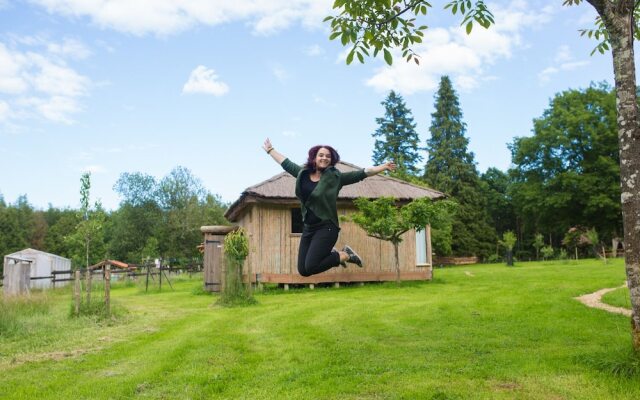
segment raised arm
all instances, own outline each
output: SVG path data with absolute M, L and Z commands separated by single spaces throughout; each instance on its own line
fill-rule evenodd
M 287 158 L 281 154 L 276 150 L 275 149 L 271 143 L 269 138 L 267 138 L 263 144 L 263 148 L 266 152 L 268 154 L 272 157 L 273 160 L 280 164 Z
M 396 164 L 393 162 L 387 162 L 387 163 L 372 167 L 366 168 L 365 167 L 365 172 L 368 178 L 369 177 L 378 174 L 384 171 L 395 171 L 396 169 Z
M 272 158 L 275 161 L 287 172 L 296 178 L 302 167 L 292 162 L 286 157 L 275 150 L 268 137 L 263 144 L 263 148 L 267 154 L 269 154 Z

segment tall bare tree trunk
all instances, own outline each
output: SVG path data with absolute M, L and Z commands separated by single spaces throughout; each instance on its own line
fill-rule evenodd
M 608 32 L 612 50 L 617 102 L 619 149 L 620 153 L 621 197 L 625 250 L 625 266 L 632 307 L 632 336 L 634 348 L 640 352 L 640 128 L 638 118 L 635 67 L 633 43 L 633 20 L 634 0 L 609 1 L 605 0 L 587 0 L 596 10 L 601 17 Z

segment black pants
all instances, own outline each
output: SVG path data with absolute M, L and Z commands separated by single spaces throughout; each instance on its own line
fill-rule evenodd
M 332 249 L 337 241 L 339 230 L 331 221 L 314 226 L 304 226 L 299 248 L 298 261 L 298 270 L 301 276 L 309 276 L 320 273 L 339 265 L 340 259 L 338 252 L 332 252 Z

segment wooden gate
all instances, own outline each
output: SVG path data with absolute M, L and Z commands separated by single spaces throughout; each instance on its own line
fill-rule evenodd
M 223 284 L 223 259 L 224 255 L 223 251 L 224 239 L 226 235 L 237 228 L 236 226 L 204 226 L 200 228 L 204 235 L 204 291 L 218 292 L 222 290 Z

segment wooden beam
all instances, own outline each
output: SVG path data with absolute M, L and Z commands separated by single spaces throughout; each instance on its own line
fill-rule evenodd
M 260 282 L 265 283 L 304 284 L 332 283 L 339 282 L 345 283 L 350 282 L 364 282 L 387 281 L 396 281 L 396 272 L 392 271 L 387 272 L 365 272 L 343 273 L 338 274 L 334 273 L 324 273 L 308 277 L 304 277 L 297 274 L 285 274 L 263 273 L 260 276 Z M 430 267 L 429 270 L 421 271 L 401 272 L 400 276 L 401 280 L 409 281 L 424 280 L 430 280 L 432 275 Z

